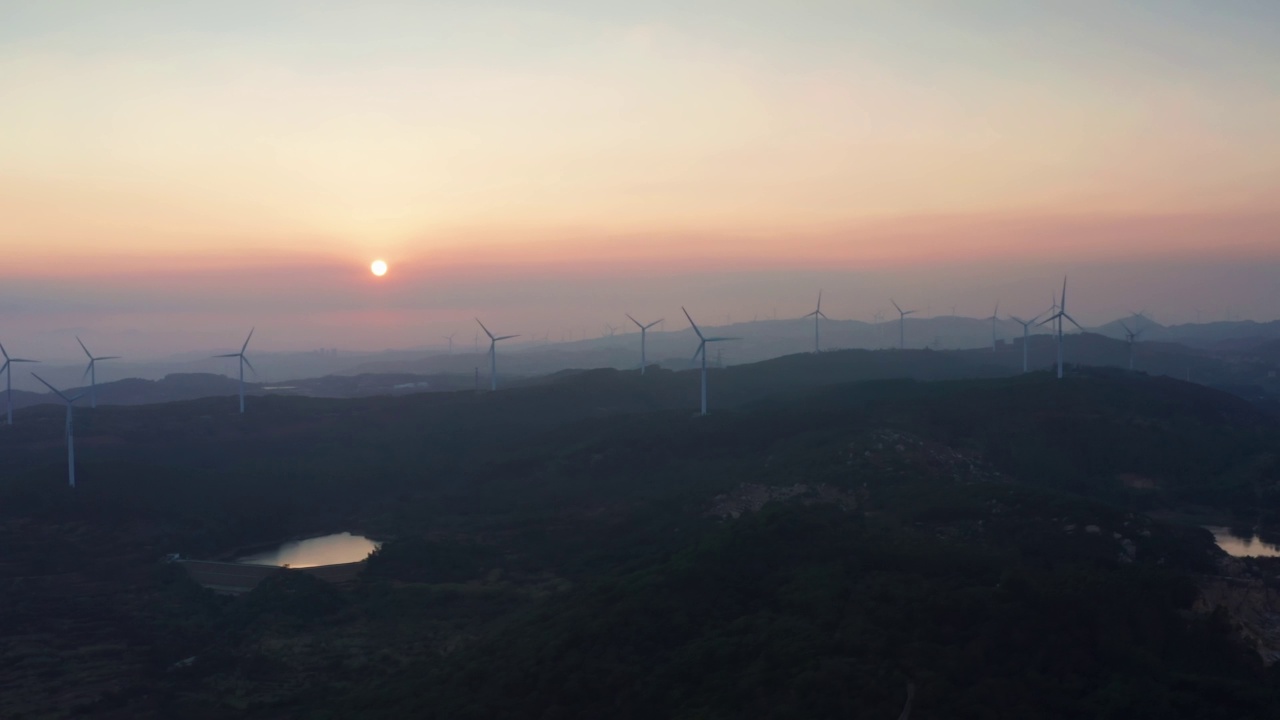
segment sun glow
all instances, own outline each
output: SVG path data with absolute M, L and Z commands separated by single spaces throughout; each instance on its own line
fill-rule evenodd
M 380 277 L 386 274 L 388 267 L 387 263 L 382 260 L 374 260 L 371 265 L 371 272 L 376 276 Z

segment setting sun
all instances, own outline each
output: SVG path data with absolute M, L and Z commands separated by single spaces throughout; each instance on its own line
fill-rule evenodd
M 371 265 L 371 270 L 374 275 L 380 277 L 386 274 L 388 267 L 386 262 L 382 260 L 374 260 Z

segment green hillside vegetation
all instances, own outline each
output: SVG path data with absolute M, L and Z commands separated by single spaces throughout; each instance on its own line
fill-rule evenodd
M 252 717 L 628 718 L 897 717 L 909 682 L 916 686 L 914 717 L 1274 717 L 1280 709 L 1280 681 L 1220 614 L 1192 613 L 1199 574 L 1217 572 L 1216 549 L 1204 530 L 1151 520 L 1148 511 L 1211 513 L 1232 524 L 1278 527 L 1280 427 L 1272 415 L 1241 399 L 1190 383 L 1119 371 L 1077 370 L 1060 382 L 1043 372 L 1014 377 L 949 354 L 911 351 L 794 356 L 711 372 L 712 416 L 696 418 L 697 373 L 586 371 L 496 393 L 457 392 L 341 400 L 256 397 L 243 417 L 225 397 L 146 407 L 104 407 L 76 415 L 81 488 L 66 489 L 61 409 L 26 409 L 0 440 L 9 469 L 1 486 L 0 636 L 12 639 L 0 664 L 0 714 L 221 717 L 233 709 Z M 283 573 L 241 599 L 212 596 L 159 558 L 169 552 L 216 558 L 245 545 L 338 530 L 362 531 L 385 541 L 355 587 L 336 588 L 299 573 Z M 86 680 L 53 705 L 48 695 L 74 678 Z

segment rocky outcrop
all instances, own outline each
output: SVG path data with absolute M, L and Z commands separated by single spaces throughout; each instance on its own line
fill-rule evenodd
M 1221 575 L 1203 577 L 1200 586 L 1201 592 L 1193 607 L 1196 612 L 1210 613 L 1220 608 L 1225 612 L 1232 625 L 1246 643 L 1255 648 L 1267 666 L 1280 660 L 1280 564 L 1271 559 L 1223 557 L 1220 561 Z
M 716 496 L 707 515 L 735 519 L 748 512 L 756 512 L 769 503 L 789 500 L 795 498 L 804 503 L 824 502 L 834 504 L 846 510 L 852 510 L 858 507 L 857 499 L 852 493 L 824 484 L 813 485 L 799 484 L 784 486 L 770 486 L 754 483 L 743 483 L 728 493 Z

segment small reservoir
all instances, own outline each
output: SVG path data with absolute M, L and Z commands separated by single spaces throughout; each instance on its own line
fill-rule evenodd
M 1213 533 L 1217 545 L 1231 556 L 1238 557 L 1280 557 L 1280 546 L 1265 542 L 1255 536 L 1251 536 L 1247 538 L 1234 535 L 1230 532 L 1229 528 L 1216 526 L 1205 526 L 1206 529 Z
M 358 562 L 363 560 L 382 544 L 368 538 L 345 532 L 302 540 L 285 542 L 273 549 L 235 558 L 235 562 L 241 564 L 287 566 L 293 568 L 302 568 Z

